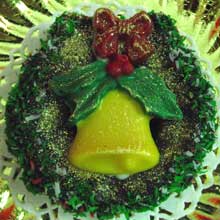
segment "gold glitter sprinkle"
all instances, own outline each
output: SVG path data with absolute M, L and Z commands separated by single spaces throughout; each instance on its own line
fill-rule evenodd
M 85 65 L 91 62 L 92 53 L 91 48 L 91 42 L 88 36 L 83 32 L 77 31 L 77 33 L 73 36 L 65 41 L 63 47 L 62 47 L 60 52 L 64 62 L 66 63 L 72 68 L 78 65 Z

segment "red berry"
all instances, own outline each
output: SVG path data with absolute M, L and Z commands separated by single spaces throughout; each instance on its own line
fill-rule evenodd
M 117 55 L 117 58 L 116 58 L 121 64 L 122 70 L 122 74 L 125 75 L 129 75 L 134 71 L 134 67 L 130 61 L 127 55 Z
M 118 54 L 113 57 L 112 58 L 109 62 L 106 68 L 108 73 L 112 76 L 114 77 L 118 77 L 122 75 L 129 75 L 134 71 L 134 67 L 130 61 L 127 55 L 120 55 Z
M 116 60 L 112 60 L 114 61 L 110 61 L 107 66 L 106 69 L 107 67 L 107 71 L 111 76 L 116 77 L 120 76 L 122 73 L 122 67 L 120 63 Z
M 129 75 L 134 71 L 134 67 L 129 61 L 123 65 L 122 71 L 124 75 Z
M 117 55 L 115 59 L 119 62 L 121 63 L 125 63 L 129 62 L 128 56 L 126 55 Z

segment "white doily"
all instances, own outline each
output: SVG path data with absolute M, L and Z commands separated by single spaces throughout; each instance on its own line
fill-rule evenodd
M 25 60 L 25 54 L 34 54 L 40 46 L 40 38 L 45 38 L 46 32 L 55 19 L 55 17 L 60 14 L 58 13 L 52 17 L 50 22 L 31 28 L 23 42 L 22 47 L 11 52 L 10 59 L 10 65 L 5 70 L 0 73 L 0 154 L 0 170 L 1 176 L 9 182 L 9 186 L 14 199 L 17 205 L 36 215 L 37 219 L 40 219 L 44 216 L 48 215 L 50 220 L 72 220 L 73 218 L 70 213 L 65 213 L 63 209 L 56 204 L 52 204 L 49 198 L 43 195 L 34 195 L 27 191 L 23 183 L 20 179 L 22 172 L 17 163 L 15 158 L 8 152 L 5 140 L 6 139 L 4 131 L 5 127 L 4 114 L 7 97 L 12 85 L 17 82 L 20 64 Z M 213 147 L 213 151 L 207 154 L 202 166 L 208 171 L 206 173 L 195 178 L 195 184 L 190 186 L 178 196 L 174 193 L 164 202 L 158 207 L 154 211 L 150 211 L 142 213 L 137 213 L 132 216 L 130 220 L 175 220 L 191 213 L 196 207 L 203 190 L 211 186 L 214 182 L 213 173 L 220 161 L 220 128 L 218 128 L 216 142 Z M 216 88 L 216 99 L 219 111 L 217 117 L 220 118 L 220 99 L 215 80 L 211 73 L 211 63 L 199 57 L 199 51 L 196 52 L 199 59 L 207 64 L 204 73 L 210 81 Z M 115 3 L 110 5 L 105 5 L 105 7 L 109 7 L 117 13 L 124 13 L 127 17 L 131 16 L 140 10 L 145 9 L 140 7 L 123 7 Z M 90 4 L 86 3 L 75 7 L 73 11 L 91 16 L 93 15 L 96 9 L 102 6 L 97 4 Z M 14 53 L 21 53 L 21 57 L 18 61 L 14 59 Z M 196 48 L 196 44 L 189 36 L 188 38 L 194 50 Z M 82 220 L 97 219 L 88 216 L 80 219 Z M 124 216 L 120 216 L 117 218 L 114 219 L 126 220 Z

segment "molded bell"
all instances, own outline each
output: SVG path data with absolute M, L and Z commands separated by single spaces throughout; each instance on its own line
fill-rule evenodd
M 80 121 L 77 125 L 77 134 L 70 148 L 69 157 L 70 162 L 75 166 L 81 169 L 106 174 L 131 174 L 147 170 L 158 164 L 159 160 L 159 153 L 151 134 L 150 127 L 151 116 L 147 115 L 137 101 L 132 98 L 126 93 L 119 90 L 113 90 L 106 95 L 102 101 L 98 109 L 90 115 L 84 120 Z

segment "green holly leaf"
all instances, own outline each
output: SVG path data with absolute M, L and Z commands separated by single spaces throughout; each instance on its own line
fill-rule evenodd
M 49 85 L 57 95 L 63 97 L 67 106 L 71 109 L 71 115 L 69 119 L 70 124 L 74 126 L 81 120 L 87 117 L 96 110 L 104 96 L 110 91 L 117 88 L 123 89 L 129 92 L 132 97 L 137 99 L 143 106 L 146 112 L 147 113 L 165 119 L 182 119 L 183 115 L 176 101 L 176 97 L 166 86 L 163 80 L 146 68 L 141 68 L 137 69 L 129 76 L 125 76 L 117 78 L 113 78 L 106 73 L 106 61 L 100 60 L 83 67 L 75 68 L 68 73 L 60 76 L 56 76 L 50 81 Z
M 70 95 L 74 95 L 72 96 L 77 97 L 77 94 L 82 92 L 84 89 L 89 87 L 91 88 L 105 79 L 106 75 L 105 66 L 106 66 L 106 62 L 102 60 L 100 60 L 85 66 L 72 69 L 69 73 L 58 76 L 53 77 L 53 78 L 49 83 L 49 84 L 52 89 L 58 96 L 62 96 L 64 97 Z
M 125 76 L 118 78 L 118 82 L 120 86 L 128 92 L 132 97 L 137 99 L 142 104 L 144 108 L 147 113 L 160 118 L 165 119 L 182 119 L 183 115 L 177 103 L 175 94 L 172 93 L 167 87 L 164 82 L 160 77 L 153 73 L 147 68 L 138 68 L 129 76 Z
M 59 76 L 55 76 L 50 82 L 50 86 L 53 90 L 58 96 L 64 97 L 66 103 L 69 107 L 72 112 L 69 121 L 71 125 L 76 125 L 80 120 L 84 119 L 96 109 L 99 105 L 103 97 L 111 90 L 115 89 L 118 83 L 114 79 L 107 75 L 105 70 L 106 62 L 102 60 L 100 60 L 93 63 L 83 67 L 76 68 L 67 74 Z
M 79 94 L 76 100 L 77 105 L 73 113 L 70 118 L 70 120 L 71 124 L 75 124 L 79 121 L 86 118 L 87 116 L 97 109 L 103 97 L 110 91 L 116 88 L 117 87 L 117 83 L 111 78 L 109 77 L 108 76 L 106 80 L 104 80 L 94 87 L 87 90 L 85 90 L 80 93 Z

